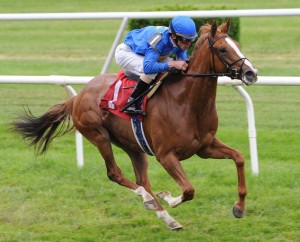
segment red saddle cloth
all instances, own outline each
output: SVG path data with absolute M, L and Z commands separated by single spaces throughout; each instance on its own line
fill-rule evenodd
M 124 73 L 124 70 L 120 70 L 117 75 L 117 79 L 116 80 L 109 88 L 104 96 L 101 100 L 99 105 L 101 109 L 102 108 L 107 109 L 112 113 L 118 116 L 128 120 L 131 120 L 131 115 L 129 115 L 125 113 L 120 111 L 127 103 L 127 101 L 134 88 L 137 83 L 136 81 L 127 78 Z M 145 97 L 141 106 L 142 109 L 145 110 L 147 97 Z

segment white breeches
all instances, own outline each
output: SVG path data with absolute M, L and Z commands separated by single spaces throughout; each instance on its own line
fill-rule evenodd
M 118 65 L 127 70 L 129 70 L 140 76 L 144 74 L 143 65 L 144 60 L 144 56 L 137 54 L 132 51 L 131 47 L 123 43 L 119 45 L 118 45 L 115 51 L 115 60 Z M 148 74 L 147 77 L 152 80 L 155 79 L 155 78 L 157 74 Z M 168 62 L 172 60 L 172 58 L 168 57 L 159 62 Z
M 117 64 L 123 68 L 127 70 L 129 70 L 136 73 L 136 74 L 140 75 L 144 73 L 143 68 L 143 66 L 144 56 L 133 53 L 131 47 L 123 43 L 119 45 L 118 45 L 115 51 L 115 59 Z

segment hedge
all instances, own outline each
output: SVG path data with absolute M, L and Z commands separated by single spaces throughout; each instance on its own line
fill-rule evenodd
M 148 26 L 169 26 L 171 19 L 163 18 L 160 19 L 157 18 L 153 19 L 131 19 L 129 22 L 128 27 L 129 25 L 129 30 L 142 28 Z M 160 8 L 150 9 L 144 11 L 182 11 L 195 10 L 199 10 L 199 9 L 193 6 L 189 5 L 177 5 L 173 6 L 164 6 Z M 240 20 L 238 17 L 235 17 L 231 18 L 231 25 L 229 33 L 228 31 L 229 36 L 239 42 L 240 32 Z M 218 25 L 227 21 L 227 18 L 193 18 L 194 21 L 198 30 L 201 26 L 207 23 L 211 23 L 212 21 L 213 20 L 217 20 L 216 21 Z M 212 8 L 206 10 L 224 10 L 227 8 L 225 7 L 218 8 L 212 7 L 210 7 Z M 193 49 L 193 45 L 189 50 L 189 54 Z

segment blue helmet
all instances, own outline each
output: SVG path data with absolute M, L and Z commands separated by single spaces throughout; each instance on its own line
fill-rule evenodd
M 169 31 L 177 36 L 181 36 L 185 38 L 186 39 L 195 39 L 198 35 L 196 29 L 195 23 L 194 22 L 190 17 L 184 16 L 177 16 L 172 19 L 169 27 Z

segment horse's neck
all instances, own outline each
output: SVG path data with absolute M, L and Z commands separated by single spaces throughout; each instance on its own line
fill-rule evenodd
M 212 55 L 211 52 L 208 46 L 204 45 L 204 43 L 201 44 L 202 47 L 198 49 L 195 49 L 193 53 L 189 64 L 188 73 L 195 73 L 208 74 L 213 72 L 213 65 L 211 64 L 212 58 L 211 59 Z
M 193 120 L 197 122 L 204 117 L 208 118 L 215 110 L 216 90 L 217 81 L 210 78 L 199 78 L 189 77 L 181 77 L 181 80 L 177 80 L 173 79 L 167 82 L 166 88 L 163 88 L 164 103 L 168 104 L 170 105 L 165 106 L 169 111 L 182 114 L 181 117 L 188 117 L 189 122 Z
M 190 96 L 190 104 L 194 110 L 204 106 L 206 107 L 209 106 L 214 105 L 215 100 L 216 96 L 217 82 L 217 77 L 185 77 L 184 79 L 188 80 L 187 84 L 183 79 L 183 85 L 189 85 L 190 88 L 186 88 L 187 92 L 186 95 Z M 213 69 L 211 63 L 210 64 L 211 58 L 211 54 L 209 50 L 204 51 L 206 52 L 201 53 L 201 51 L 195 55 L 195 56 L 191 61 L 189 65 L 188 73 L 199 74 L 209 74 L 213 73 Z
M 165 98 L 171 102 L 169 108 L 175 108 L 177 113 L 179 109 L 186 113 L 186 111 L 192 115 L 204 115 L 210 112 L 215 108 L 215 104 L 217 84 L 217 77 L 201 77 L 179 76 L 170 76 L 170 80 L 165 83 L 166 87 L 162 90 L 164 98 Z M 209 49 L 202 49 L 202 48 L 197 51 L 199 53 L 193 53 L 189 66 L 187 73 L 190 74 L 192 73 L 197 74 L 209 74 L 213 73 L 213 69 L 211 63 L 211 54 Z

